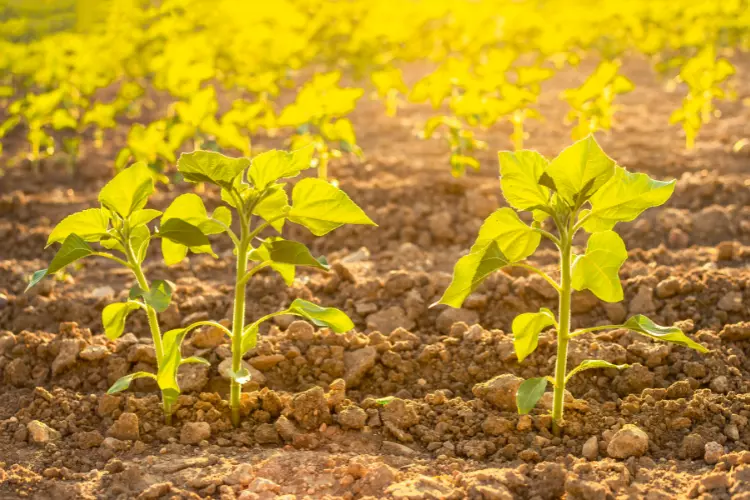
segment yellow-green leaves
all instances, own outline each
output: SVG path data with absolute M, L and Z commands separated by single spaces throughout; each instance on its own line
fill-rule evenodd
M 303 317 L 309 320 L 317 326 L 327 327 L 337 333 L 343 333 L 353 329 L 354 325 L 350 318 L 343 312 L 338 309 L 323 307 L 308 301 L 301 299 L 295 299 L 286 311 L 286 314 L 291 314 Z
M 601 188 L 614 174 L 615 162 L 606 155 L 596 141 L 593 136 L 589 136 L 576 142 L 564 150 L 554 159 L 550 162 L 545 173 L 551 178 L 558 194 L 571 206 L 578 206 Z
M 164 399 L 168 402 L 174 402 L 180 394 L 180 389 L 177 380 L 177 371 L 181 363 L 181 345 L 188 331 L 187 327 L 168 331 L 164 334 L 162 342 L 164 353 L 162 360 L 159 367 L 156 379 Z
M 325 181 L 320 179 L 307 178 L 298 182 L 295 186 L 292 193 L 293 205 L 288 215 L 288 219 L 292 222 L 305 226 L 316 236 L 322 236 L 345 224 L 351 224 L 376 225 L 364 212 L 361 208 L 354 203 L 345 192 Z
M 158 312 L 163 312 L 168 308 L 171 301 L 171 297 L 174 287 L 174 285 L 168 281 L 162 280 L 155 280 L 152 284 L 149 290 L 143 290 L 140 286 L 136 285 L 132 287 L 129 293 L 129 298 L 132 300 L 140 298 L 149 306 Z
M 285 214 L 289 211 L 290 207 L 288 201 L 288 196 L 282 185 L 273 185 L 268 188 L 268 193 L 257 203 L 253 211 L 253 215 L 257 215 L 266 221 L 270 221 L 271 226 L 276 230 L 280 232 L 283 228 L 285 220 Z
M 288 178 L 297 176 L 301 171 L 310 167 L 311 163 L 312 155 L 314 151 L 314 147 L 307 147 L 291 152 L 276 150 L 265 152 L 253 158 L 250 167 L 248 174 L 249 179 L 258 190 L 262 190 L 271 184 L 282 178 Z
M 585 255 L 577 256 L 572 265 L 572 285 L 575 290 L 589 289 L 600 299 L 607 302 L 617 302 L 623 300 L 623 292 L 619 277 L 619 269 L 627 258 L 628 254 L 624 243 L 617 233 L 610 231 L 604 231 L 590 235 Z
M 149 197 L 154 191 L 154 184 L 153 177 L 147 165 L 142 162 L 138 162 L 120 172 L 101 189 L 98 199 L 102 205 L 114 211 L 124 218 L 128 217 L 133 211 L 143 208 Z
M 162 217 L 159 232 L 162 238 L 162 252 L 166 265 L 173 265 L 183 260 L 187 254 L 189 248 L 193 253 L 208 253 L 214 255 L 207 237 L 198 226 L 208 225 L 206 233 L 211 234 L 219 227 L 212 227 L 203 202 L 200 197 L 192 193 L 186 193 L 175 198 L 172 203 L 165 211 Z M 225 223 L 227 219 L 231 224 L 231 213 L 227 211 L 220 211 L 219 216 Z
M 565 379 L 566 383 L 576 374 L 582 371 L 598 368 L 614 368 L 620 370 L 624 369 L 629 367 L 631 365 L 625 364 L 618 365 L 602 360 L 589 360 L 591 359 L 583 361 L 575 368 L 569 372 Z
M 177 163 L 178 170 L 187 181 L 195 183 L 206 182 L 220 186 L 227 189 L 231 188 L 233 180 L 238 176 L 250 165 L 250 161 L 246 158 L 234 158 L 228 157 L 219 153 L 207 151 L 195 151 L 191 153 L 185 153 L 181 155 Z
M 556 325 L 555 315 L 548 308 L 542 308 L 538 313 L 523 313 L 519 315 L 513 320 L 512 327 L 514 348 L 519 362 L 521 362 L 537 348 L 539 336 L 541 331 L 550 326 Z
M 123 334 L 127 317 L 133 311 L 141 307 L 140 304 L 134 301 L 115 303 L 105 306 L 102 312 L 102 323 L 105 330 L 105 334 L 110 340 L 115 340 Z
M 668 342 L 684 346 L 698 351 L 702 353 L 708 352 L 708 349 L 688 337 L 678 327 L 667 327 L 658 325 L 644 315 L 636 315 L 627 320 L 623 327 L 635 332 L 654 339 Z
M 314 258 L 308 248 L 303 244 L 278 237 L 269 237 L 257 248 L 252 250 L 249 255 L 250 259 L 269 264 L 271 268 L 277 271 L 289 286 L 294 281 L 295 273 L 295 266 L 301 265 L 313 267 L 325 270 L 330 269 L 323 258 L 319 259 Z
M 161 211 L 153 209 L 141 209 L 133 212 L 128 219 L 129 224 L 131 228 L 135 228 L 149 223 L 149 222 L 163 214 Z
M 623 222 L 632 221 L 644 211 L 649 208 L 661 205 L 667 201 L 674 191 L 675 185 L 675 180 L 666 182 L 654 180 L 641 173 L 630 173 L 625 168 L 617 166 L 613 177 L 596 192 L 590 199 L 591 207 L 590 211 L 580 215 L 587 218 L 582 227 L 590 232 L 604 231 L 612 229 L 617 222 Z
M 71 233 L 75 233 L 85 241 L 92 242 L 98 241 L 107 234 L 109 219 L 107 211 L 97 208 L 95 209 L 86 209 L 70 215 L 66 217 L 54 228 L 49 237 L 47 243 L 47 247 L 56 242 L 63 242 Z
M 454 269 L 452 282 L 438 303 L 458 308 L 469 294 L 473 292 L 490 274 L 498 269 L 507 265 L 524 259 L 533 253 L 540 243 L 541 235 L 530 227 L 521 221 L 514 210 L 506 207 L 496 211 L 487 218 L 480 229 L 477 239 L 469 253 L 458 261 Z
M 522 382 L 517 391 L 516 396 L 517 408 L 520 415 L 528 414 L 536 405 L 543 395 L 545 391 L 548 382 L 545 377 L 529 378 L 523 382 Z
M 152 373 L 146 372 L 136 372 L 122 377 L 115 382 L 110 388 L 107 392 L 107 394 L 114 394 L 125 390 L 129 387 L 133 380 L 141 378 L 150 378 L 156 381 L 156 375 Z
M 538 152 L 529 150 L 523 150 L 515 152 L 503 151 L 498 154 L 500 166 L 500 179 L 503 196 L 508 201 L 509 205 L 518 210 L 529 210 L 538 206 L 547 204 L 550 196 L 550 189 L 538 183 L 549 163 L 547 159 Z
M 47 274 L 53 274 L 66 266 L 79 259 L 85 257 L 94 253 L 93 249 L 79 236 L 75 234 L 69 234 L 64 241 L 61 247 L 53 258 L 47 271 Z

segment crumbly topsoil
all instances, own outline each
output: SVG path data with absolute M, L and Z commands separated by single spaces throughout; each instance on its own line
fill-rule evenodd
M 712 351 L 705 355 L 617 330 L 578 337 L 571 343 L 570 366 L 588 357 L 632 365 L 627 370 L 590 370 L 570 382 L 563 435 L 554 436 L 548 414 L 549 394 L 529 416 L 517 416 L 513 394 L 521 378 L 551 374 L 555 361 L 555 331 L 543 333 L 538 350 L 520 365 L 513 352 L 510 322 L 519 313 L 555 306 L 556 294 L 542 279 L 517 271 L 493 275 L 460 309 L 429 308 L 448 284 L 452 265 L 469 247 L 482 220 L 502 203 L 493 152 L 509 147 L 506 127 L 491 130 L 482 170 L 459 180 L 451 178 L 443 144 L 418 140 L 411 131 L 430 111 L 409 105 L 396 120 L 384 117 L 380 104 L 366 102 L 353 116 L 367 159 L 362 163 L 343 161 L 330 166 L 343 187 L 380 226 L 376 228 L 343 228 L 316 240 L 300 228 L 286 228 L 285 236 L 303 241 L 334 264 L 332 273 L 304 272 L 290 289 L 275 275 L 260 275 L 248 287 L 248 320 L 281 308 L 297 297 L 343 308 L 355 322 L 356 330 L 341 336 L 283 316 L 262 329 L 261 342 L 245 359 L 254 376 L 243 393 L 241 428 L 231 427 L 221 362 L 231 357 L 227 339 L 206 328 L 187 340 L 183 354 L 205 356 L 213 366 L 185 365 L 180 373 L 182 390 L 172 426 L 165 426 L 154 385 L 141 379 L 117 397 L 104 394 L 112 381 L 133 370 L 156 370 L 146 319 L 134 313 L 124 336 L 113 343 L 102 336 L 101 308 L 125 295 L 133 278 L 105 262 L 88 260 L 61 280 L 47 280 L 27 294 L 22 294 L 29 274 L 47 263 L 55 250 L 43 248 L 50 230 L 64 215 L 96 204 L 96 192 L 111 174 L 103 161 L 120 146 L 122 130 L 99 150 L 90 150 L 73 178 L 49 160 L 36 177 L 23 167 L 8 171 L 0 196 L 0 498 L 48 499 L 211 498 L 475 498 L 479 499 L 750 498 L 750 155 L 731 147 L 745 133 L 750 111 L 737 103 L 722 107 L 723 117 L 702 130 L 697 150 L 685 154 L 679 131 L 665 126 L 670 110 L 679 105 L 680 95 L 666 93 L 640 60 L 624 67 L 638 87 L 624 98 L 616 130 L 599 138 L 605 150 L 627 168 L 678 181 L 673 199 L 634 223 L 617 225 L 631 255 L 621 272 L 626 298 L 621 304 L 604 304 L 587 292 L 574 295 L 574 327 L 614 323 L 641 312 L 662 324 L 677 324 Z M 176 267 L 164 267 L 157 250 L 147 261 L 147 276 L 177 283 L 173 304 L 160 318 L 166 329 L 203 319 L 230 319 L 234 260 L 227 242 L 216 242 L 219 259 L 195 255 Z M 557 93 L 580 77 L 563 73 L 544 92 L 541 111 L 548 121 L 530 125 L 528 146 L 552 156 L 569 142 Z M 554 275 L 557 255 L 544 246 L 532 261 Z M 161 209 L 187 185 L 163 187 L 153 203 Z M 218 204 L 217 192 L 207 192 L 209 207 Z M 740 96 L 750 93 L 750 83 L 740 82 Z

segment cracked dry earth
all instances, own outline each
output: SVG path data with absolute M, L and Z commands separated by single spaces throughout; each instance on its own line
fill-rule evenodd
M 290 289 L 276 275 L 261 275 L 248 288 L 248 319 L 271 312 L 300 297 L 343 308 L 355 322 L 356 330 L 340 336 L 285 317 L 264 328 L 261 343 L 245 358 L 254 378 L 244 389 L 242 427 L 232 429 L 226 404 L 228 344 L 218 331 L 200 330 L 184 344 L 185 355 L 200 354 L 213 366 L 185 365 L 180 376 L 184 394 L 179 399 L 173 426 L 164 426 L 155 387 L 142 380 L 120 396 L 104 395 L 110 383 L 129 371 L 155 369 L 145 317 L 132 315 L 124 336 L 113 343 L 104 337 L 100 317 L 103 306 L 125 296 L 131 277 L 91 258 L 59 280 L 48 280 L 28 294 L 22 294 L 29 273 L 46 265 L 54 250 L 43 248 L 51 228 L 68 213 L 95 205 L 97 191 L 110 175 L 104 159 L 118 148 L 122 130 L 101 151 L 91 150 L 73 179 L 49 162 L 36 177 L 23 167 L 9 171 L 0 183 L 0 499 L 46 499 L 212 498 L 217 499 L 324 498 L 479 499 L 750 498 L 750 158 L 747 149 L 732 153 L 732 145 L 745 134 L 750 111 L 738 102 L 722 106 L 722 119 L 704 127 L 696 151 L 685 153 L 679 131 L 664 125 L 681 96 L 666 93 L 643 62 L 633 60 L 624 67 L 638 88 L 624 99 L 615 131 L 599 137 L 604 149 L 622 165 L 658 178 L 678 178 L 675 194 L 665 206 L 649 210 L 639 222 L 617 225 L 631 255 L 621 271 L 626 301 L 606 305 L 587 293 L 574 295 L 574 326 L 617 323 L 630 313 L 646 313 L 659 324 L 677 324 L 712 351 L 706 355 L 617 331 L 582 336 L 571 343 L 571 366 L 588 357 L 633 365 L 624 371 L 592 370 L 575 377 L 569 387 L 564 435 L 555 438 L 544 407 L 519 418 L 513 396 L 520 378 L 550 374 L 555 361 L 555 332 L 543 333 L 538 350 L 520 365 L 514 356 L 509 324 L 518 313 L 556 306 L 555 292 L 544 281 L 518 270 L 494 275 L 458 310 L 428 307 L 446 288 L 453 263 L 468 249 L 483 218 L 501 205 L 494 152 L 508 147 L 506 128 L 491 129 L 481 171 L 459 180 L 451 178 L 443 145 L 419 140 L 410 132 L 429 115 L 425 107 L 407 106 L 395 120 L 384 117 L 379 103 L 365 102 L 353 116 L 367 159 L 362 163 L 339 162 L 331 167 L 342 186 L 381 227 L 343 228 L 319 240 L 291 226 L 284 235 L 308 243 L 334 265 L 330 274 L 303 271 Z M 234 259 L 225 242 L 215 243 L 219 259 L 199 255 L 169 269 L 156 252 L 147 259 L 147 276 L 177 283 L 173 304 L 160 318 L 166 329 L 204 318 L 229 319 Z M 577 74 L 561 74 L 548 86 L 540 107 L 547 120 L 530 128 L 529 146 L 551 156 L 569 143 L 568 130 L 560 124 L 565 111 L 555 99 L 562 87 L 581 80 Z M 531 261 L 553 274 L 557 255 L 545 246 Z M 153 203 L 161 209 L 187 185 L 163 187 Z M 217 204 L 217 192 L 207 192 L 209 209 Z M 750 92 L 746 79 L 738 88 L 741 98 Z M 387 405 L 377 399 L 394 395 Z

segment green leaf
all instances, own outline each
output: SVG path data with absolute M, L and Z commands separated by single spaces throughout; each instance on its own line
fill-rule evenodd
M 189 223 L 184 220 L 176 218 L 171 218 L 162 224 L 159 230 L 159 235 L 173 242 L 189 247 L 200 247 L 205 245 L 209 245 L 209 239 L 202 233 L 198 227 Z
M 241 351 L 243 355 L 256 347 L 257 343 L 257 337 L 259 325 L 254 323 L 245 327 L 242 333 Z
M 295 223 L 305 226 L 316 236 L 322 236 L 345 224 L 360 224 L 376 226 L 374 222 L 352 201 L 346 193 L 322 179 L 307 178 L 298 182 L 295 186 L 292 193 L 293 205 L 289 213 L 288 219 Z
M 329 266 L 323 263 L 312 255 L 307 247 L 301 243 L 280 238 L 268 238 L 262 243 L 268 249 L 269 259 L 276 263 L 297 265 L 313 267 L 324 270 L 329 270 Z
M 592 207 L 586 220 L 582 226 L 591 233 L 602 231 L 611 230 L 617 222 L 625 222 L 634 220 L 646 209 L 664 204 L 671 196 L 675 188 L 675 181 L 662 182 L 651 179 L 646 174 L 629 172 L 625 169 L 617 166 L 613 177 L 598 191 L 591 197 L 590 202 Z
M 546 170 L 546 174 L 553 180 L 559 195 L 571 206 L 578 206 L 601 188 L 614 174 L 615 162 L 604 153 L 592 135 L 576 142 L 561 152 L 556 158 L 551 161 Z
M 248 175 L 249 179 L 257 189 L 262 190 L 271 184 L 282 178 L 288 178 L 297 176 L 301 171 L 310 167 L 314 148 L 310 146 L 291 152 L 276 150 L 267 151 L 257 156 L 252 159 Z
M 518 413 L 522 415 L 528 414 L 536 405 L 543 395 L 545 391 L 548 382 L 545 377 L 544 377 L 526 379 L 518 388 L 516 398 Z
M 154 191 L 154 183 L 152 175 L 147 165 L 142 162 L 138 162 L 120 172 L 102 188 L 98 198 L 102 205 L 114 211 L 123 217 L 127 217 L 134 211 L 144 207 L 149 197 Z
M 151 233 L 148 227 L 144 224 L 132 228 L 130 235 L 130 245 L 136 255 L 135 255 L 139 263 L 142 263 L 145 259 L 150 240 Z M 114 247 L 118 249 L 119 243 Z
M 702 353 L 708 352 L 707 348 L 691 339 L 682 332 L 682 330 L 676 327 L 667 327 L 658 325 L 644 315 L 636 315 L 627 320 L 623 327 L 635 332 L 655 339 L 680 345 L 690 348 Z
M 107 234 L 109 219 L 107 212 L 99 208 L 94 209 L 86 209 L 68 216 L 55 226 L 48 239 L 46 247 L 56 242 L 64 241 L 70 234 L 74 233 L 81 237 L 84 241 L 93 242 L 98 241 Z
M 288 200 L 288 196 L 282 185 L 277 185 L 270 188 L 271 192 L 267 194 L 258 202 L 253 211 L 253 214 L 259 216 L 265 220 L 268 221 L 287 213 L 290 209 Z M 270 224 L 276 231 L 281 232 L 286 218 L 279 218 Z
M 140 304 L 133 301 L 109 304 L 102 310 L 102 323 L 104 327 L 106 337 L 114 341 L 123 334 L 127 317 L 131 312 L 140 308 Z
M 618 234 L 612 231 L 605 231 L 592 234 L 589 238 L 585 254 L 575 258 L 572 267 L 572 285 L 575 290 L 589 289 L 599 298 L 606 302 L 617 302 L 623 300 L 623 292 L 619 277 L 619 269 L 628 257 L 627 251 L 624 243 Z
M 620 370 L 624 369 L 629 367 L 631 365 L 625 364 L 618 365 L 602 360 L 584 360 L 575 368 L 567 375 L 565 379 L 566 383 L 576 374 L 582 371 L 590 369 L 599 368 L 614 368 Z
M 512 207 L 518 210 L 528 210 L 540 206 L 547 206 L 550 196 L 550 190 L 538 182 L 550 162 L 536 151 L 523 150 L 515 152 L 503 151 L 498 153 L 500 168 L 500 179 L 502 192 L 504 197 Z
M 281 275 L 287 285 L 291 285 L 294 281 L 296 275 L 295 264 L 276 262 L 275 263 L 271 257 L 270 248 L 274 241 L 283 239 L 279 237 L 270 237 L 265 240 L 263 244 L 249 252 L 248 257 L 252 260 L 262 262 L 271 262 L 270 267 Z
M 292 314 L 306 318 L 318 326 L 327 327 L 337 333 L 343 333 L 353 329 L 354 325 L 350 318 L 343 312 L 335 308 L 329 308 L 323 307 L 302 299 L 295 299 L 286 311 L 287 314 Z
M 512 208 L 506 207 L 496 211 L 487 218 L 480 229 L 477 239 L 471 249 L 469 254 L 459 259 L 454 268 L 453 277 L 450 285 L 438 303 L 458 308 L 469 294 L 475 291 L 486 278 L 495 271 L 507 265 L 524 259 L 533 253 L 540 243 L 541 235 L 523 222 Z
M 215 227 L 210 227 L 210 220 L 202 200 L 199 196 L 193 193 L 187 193 L 176 197 L 162 215 L 160 233 L 162 237 L 162 252 L 165 262 L 169 267 L 183 260 L 187 254 L 188 249 L 194 253 L 207 253 L 215 256 L 206 234 L 214 234 Z M 174 229 L 177 234 L 170 234 L 164 235 L 165 226 L 168 229 Z M 225 219 L 226 215 L 220 210 L 219 215 Z M 231 225 L 231 212 L 229 221 Z
M 177 371 L 182 361 L 181 352 L 181 348 L 182 342 L 188 332 L 188 328 L 180 328 L 167 331 L 164 335 L 162 341 L 164 355 L 161 362 L 157 376 L 157 382 L 162 392 L 169 391 L 173 394 L 179 395 L 180 389 L 177 380 Z
M 202 232 L 207 235 L 219 234 L 226 231 L 227 229 L 231 227 L 232 219 L 231 211 L 226 206 L 219 206 L 214 211 L 211 217 L 197 224 L 197 225 Z
M 554 315 L 548 308 L 542 308 L 538 313 L 524 313 L 517 316 L 513 321 L 512 326 L 512 330 L 514 338 L 514 347 L 519 362 L 521 362 L 537 348 L 539 335 L 541 331 L 550 326 L 554 326 L 557 323 Z
M 114 394 L 126 390 L 130 385 L 132 381 L 141 378 L 150 378 L 156 380 L 156 375 L 151 373 L 141 371 L 143 372 L 136 372 L 122 377 L 115 382 L 110 388 L 107 392 L 107 394 Z
M 210 366 L 210 362 L 204 358 L 197 356 L 190 356 L 192 357 L 185 358 L 181 360 L 180 365 L 180 366 L 186 364 L 200 364 L 208 366 Z
M 141 297 L 147 305 L 153 308 L 158 312 L 163 312 L 168 308 L 170 303 L 174 285 L 168 281 L 162 280 L 155 280 L 148 291 L 144 290 L 137 285 L 133 286 L 129 293 L 129 299 L 134 300 Z
M 191 153 L 183 153 L 178 160 L 177 165 L 178 172 L 181 172 L 186 181 L 195 183 L 206 182 L 220 186 L 226 189 L 230 189 L 234 180 L 250 165 L 250 160 L 246 158 L 231 158 L 216 152 L 206 151 L 196 151 Z
M 47 274 L 52 274 L 56 272 L 75 261 L 86 256 L 91 255 L 94 251 L 81 237 L 73 233 L 66 237 L 61 247 L 53 258 L 47 271 Z
M 130 227 L 135 228 L 147 224 L 156 218 L 162 215 L 161 211 L 153 209 L 141 209 L 133 212 L 128 219 Z
M 33 273 L 31 278 L 24 292 L 24 293 L 37 284 L 48 274 L 48 269 L 43 269 L 37 271 Z

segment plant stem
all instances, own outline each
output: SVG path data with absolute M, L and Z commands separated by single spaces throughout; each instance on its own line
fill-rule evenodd
M 562 424 L 567 364 L 567 351 L 568 347 L 571 317 L 571 250 L 572 244 L 570 235 L 566 231 L 561 233 L 561 290 L 559 296 L 558 342 L 552 415 L 553 423 L 553 430 L 556 436 L 560 434 Z
M 232 330 L 232 370 L 235 374 L 240 371 L 243 354 L 242 349 L 242 337 L 246 308 L 246 299 L 245 288 L 247 280 L 243 279 L 247 271 L 247 254 L 249 243 L 247 223 L 241 219 L 241 233 L 240 244 L 237 250 L 236 276 Z M 230 388 L 230 402 L 232 423 L 236 428 L 240 425 L 240 398 L 242 385 L 232 377 Z
M 320 179 L 327 181 L 328 177 L 328 155 L 327 151 L 323 151 L 320 156 L 318 168 L 318 175 Z

